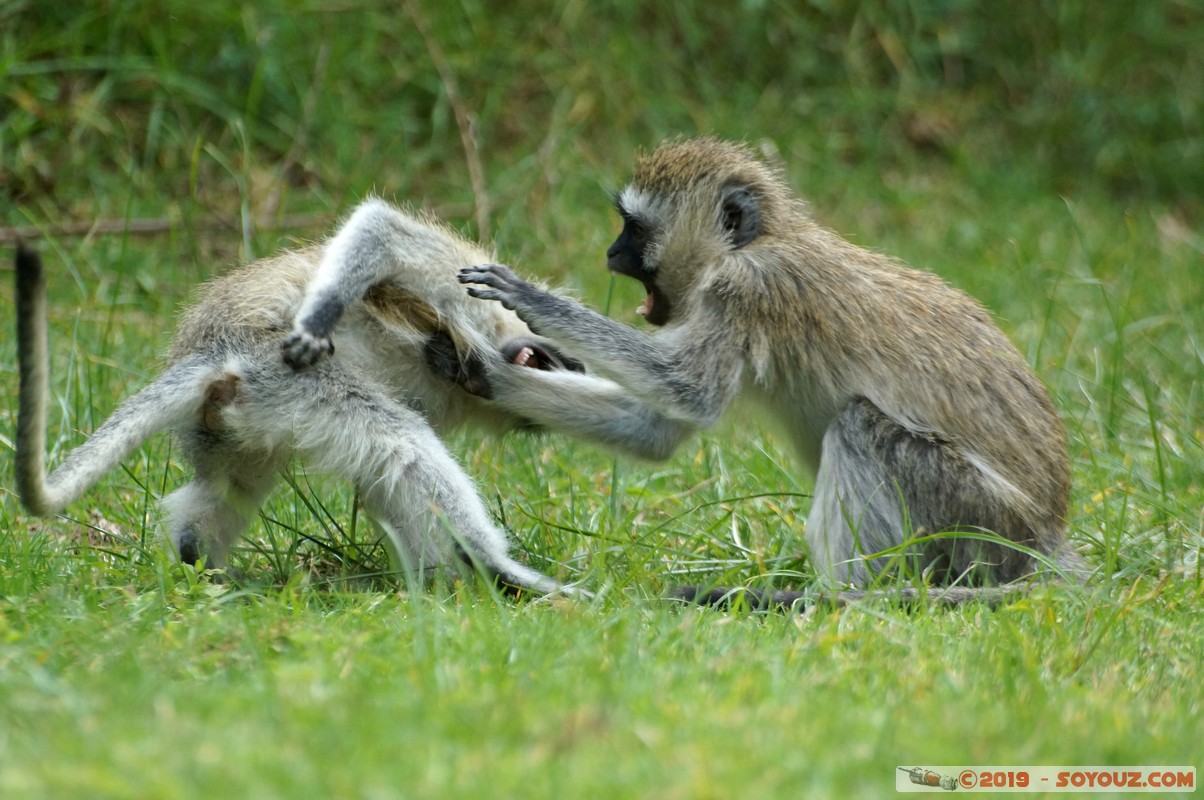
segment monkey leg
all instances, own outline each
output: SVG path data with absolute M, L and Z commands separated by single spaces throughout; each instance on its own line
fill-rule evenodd
M 315 469 L 343 476 L 356 485 L 368 514 L 384 529 L 399 556 L 409 579 L 424 581 L 438 568 L 462 565 L 465 559 L 513 586 L 544 594 L 562 590 L 560 583 L 511 559 L 507 535 L 494 525 L 469 476 L 460 467 L 425 418 L 368 381 L 354 376 L 328 360 L 305 372 L 292 374 L 277 382 L 269 404 L 274 420 L 284 416 L 297 422 L 290 427 L 297 454 Z
M 806 538 L 822 577 L 839 585 L 866 586 L 878 571 L 901 562 L 909 569 L 927 571 L 934 582 L 942 583 L 972 571 L 972 576 L 1002 584 L 1032 571 L 1033 564 L 1030 556 L 1005 544 L 951 536 L 916 545 L 901 556 L 866 557 L 904 544 L 908 538 L 954 530 L 990 532 L 1028 548 L 1038 547 L 1032 528 L 1015 504 L 953 445 L 934 436 L 919 435 L 905 428 L 862 397 L 851 402 L 830 425 L 824 436 L 813 506 L 807 522 Z
M 243 533 L 275 484 L 280 468 L 287 460 L 288 448 L 278 435 L 274 444 L 262 435 L 255 445 L 248 444 L 256 438 L 247 434 L 249 422 L 243 408 L 247 392 L 241 377 L 229 373 L 208 385 L 205 401 L 193 424 L 179 432 L 180 444 L 186 457 L 194 466 L 195 480 L 165 498 L 163 504 L 167 517 L 168 536 L 181 560 L 192 564 L 204 557 L 207 568 L 225 567 L 230 548 Z
M 224 568 L 230 548 L 244 532 L 274 484 L 277 472 L 273 469 L 265 475 L 257 474 L 253 476 L 233 474 L 198 476 L 194 481 L 175 491 L 162 501 L 167 515 L 168 536 L 181 561 L 192 564 L 203 558 L 207 568 Z

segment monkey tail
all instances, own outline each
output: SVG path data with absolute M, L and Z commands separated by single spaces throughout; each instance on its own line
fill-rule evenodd
M 45 280 L 40 257 L 22 241 L 18 241 L 15 262 L 16 281 L 15 293 L 19 371 L 19 381 L 15 463 L 18 492 L 22 502 L 31 513 L 42 515 L 54 512 L 45 485 L 45 432 L 47 416 L 48 372 L 47 319 L 45 293 Z
M 992 607 L 1000 604 L 1007 598 L 1025 590 L 1027 583 L 1016 583 L 999 586 L 979 587 L 962 586 L 922 588 L 903 586 L 893 589 L 871 590 L 847 590 L 838 592 L 767 590 L 747 588 L 706 588 L 694 586 L 673 587 L 666 597 L 675 602 L 726 609 L 741 608 L 757 611 L 800 612 L 814 606 L 823 605 L 843 607 L 865 600 L 882 600 L 904 606 L 915 605 L 922 600 L 940 606 L 954 606 L 973 601 Z
M 201 357 L 179 362 L 144 390 L 124 401 L 109 419 L 82 445 L 71 452 L 53 474 L 46 475 L 45 461 L 49 392 L 49 366 L 45 280 L 41 259 L 35 251 L 19 241 L 16 256 L 16 305 L 19 381 L 15 463 L 15 475 L 20 501 L 30 513 L 40 516 L 52 515 L 74 500 L 151 435 L 199 412 L 205 396 L 197 380 L 204 380 L 202 368 L 210 363 Z
M 768 610 L 787 611 L 804 608 L 807 604 L 805 592 L 773 591 L 749 588 L 705 588 L 697 586 L 678 586 L 670 589 L 667 599 L 681 603 L 728 609 L 739 607 L 744 607 L 750 610 Z

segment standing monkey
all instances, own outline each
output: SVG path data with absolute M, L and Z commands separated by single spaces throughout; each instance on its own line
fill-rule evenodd
M 607 253 L 609 270 L 640 280 L 648 294 L 640 313 L 661 330 L 651 335 L 618 323 L 565 298 L 535 288 L 500 265 L 463 270 L 460 278 L 474 297 L 499 301 L 532 327 L 619 384 L 649 408 L 644 426 L 579 412 L 572 385 L 535 372 L 522 373 L 497 359 L 479 364 L 495 401 L 544 423 L 655 458 L 665 457 L 688 432 L 712 426 L 739 395 L 781 424 L 816 481 L 805 537 L 823 586 L 864 588 L 900 557 L 935 584 L 961 584 L 939 594 L 957 600 L 975 595 L 964 584 L 1005 584 L 1035 571 L 1042 557 L 1067 570 L 1081 564 L 1064 536 L 1070 482 L 1065 434 L 1046 389 L 980 304 L 933 276 L 853 245 L 818 224 L 779 174 L 741 145 L 705 138 L 669 142 L 637 161 L 631 183 L 616 196 L 623 229 Z M 930 536 L 949 531 L 988 531 L 1007 541 L 951 536 Z M 801 595 L 783 591 L 755 600 L 787 604 Z M 685 598 L 713 600 L 722 595 L 686 589 Z
M 426 216 L 407 214 L 377 199 L 363 202 L 328 243 L 256 261 L 208 284 L 183 316 L 163 374 L 125 402 L 48 476 L 45 467 L 45 434 L 49 397 L 45 281 L 40 258 L 29 248 L 18 248 L 16 306 L 20 379 L 15 465 L 19 497 L 29 512 L 44 516 L 61 511 L 154 432 L 173 429 L 195 473 L 193 481 L 164 499 L 167 533 L 181 560 L 220 567 L 293 455 L 316 469 L 345 477 L 354 484 L 369 515 L 382 527 L 408 576 L 423 579 L 437 568 L 469 561 L 510 585 L 542 593 L 571 590 L 509 557 L 507 535 L 495 525 L 470 480 L 443 445 L 439 434 L 472 419 L 495 432 L 530 426 L 530 418 L 489 405 L 441 377 L 456 370 L 457 353 L 500 353 L 523 368 L 572 377 L 579 390 L 613 398 L 614 406 L 633 405 L 615 383 L 580 373 L 581 363 L 559 356 L 552 344 L 536 337 L 511 311 L 466 297 L 455 271 L 490 258 L 489 253 Z M 479 395 L 488 392 L 461 375 L 462 385 Z

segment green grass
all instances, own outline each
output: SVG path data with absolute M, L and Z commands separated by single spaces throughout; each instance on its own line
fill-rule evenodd
M 1196 650 L 1188 642 L 1204 633 L 1185 599 L 1154 604 L 1146 597 L 1096 605 L 1059 597 L 1030 599 L 998 612 L 975 610 L 911 617 L 893 613 L 853 612 L 812 617 L 729 618 L 627 603 L 606 608 L 514 607 L 470 600 L 463 604 L 371 594 L 340 595 L 289 588 L 258 596 L 215 598 L 178 587 L 161 592 L 78 586 L 12 602 L 4 652 L 5 761 L 0 778 L 11 795 L 165 797 L 235 792 L 240 796 L 583 796 L 603 792 L 616 796 L 718 797 L 737 787 L 756 795 L 886 795 L 896 764 L 1185 763 L 1196 757 Z M 1170 628 L 1168 613 L 1187 623 Z
M 468 584 L 413 596 L 380 575 L 387 563 L 341 484 L 297 471 L 271 498 L 237 558 L 244 585 L 214 585 L 166 559 L 155 527 L 157 498 L 188 479 L 166 436 L 154 439 L 59 519 L 33 520 L 20 510 L 9 478 L 15 407 L 0 407 L 0 797 L 394 797 L 398 796 L 837 797 L 893 795 L 896 765 L 1204 765 L 1200 540 L 1204 537 L 1204 239 L 1199 231 L 1204 57 L 1197 51 L 1204 13 L 1197 2 L 1150 3 L 1131 13 L 1087 2 L 1034 2 L 1026 15 L 950 3 L 740 3 L 738 14 L 714 4 L 514 4 L 503 14 L 475 1 L 421 11 L 426 38 L 394 3 L 130 3 L 72 9 L 59 3 L 0 3 L 0 225 L 39 227 L 50 279 L 54 401 L 49 434 L 53 464 L 154 373 L 178 309 L 198 282 L 232 265 L 322 233 L 367 191 L 436 210 L 470 234 L 485 227 L 506 260 L 632 322 L 641 289 L 606 275 L 602 253 L 617 229 L 605 193 L 621 183 L 634 153 L 667 136 L 702 132 L 772 142 L 820 218 L 853 240 L 935 271 L 986 302 L 1050 387 L 1070 433 L 1074 484 L 1070 535 L 1097 572 L 1084 590 L 1052 587 L 999 608 L 901 610 L 873 605 L 790 617 L 667 608 L 659 593 L 684 579 L 798 587 L 811 578 L 800 539 L 810 488 L 779 439 L 736 416 L 660 465 L 635 464 L 561 437 L 456 435 L 451 444 L 529 563 L 597 590 L 596 603 L 515 603 Z M 58 222 L 163 218 L 171 230 L 158 236 L 58 234 Z M 15 398 L 15 349 L 0 337 L 0 391 Z M 461 144 L 456 114 L 473 116 L 479 176 Z M 431 53 L 455 76 L 455 103 Z M 12 308 L 11 280 L 0 281 L 0 308 Z M 273 228 L 294 215 L 315 215 L 309 224 Z

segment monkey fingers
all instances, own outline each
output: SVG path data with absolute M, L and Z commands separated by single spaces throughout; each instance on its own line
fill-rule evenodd
M 461 269 L 458 275 L 460 283 L 468 285 L 468 294 L 474 298 L 499 301 L 507 309 L 516 310 L 522 294 L 535 290 L 530 284 L 520 278 L 504 265 L 488 264 L 475 267 Z M 485 289 L 476 286 L 490 287 Z

